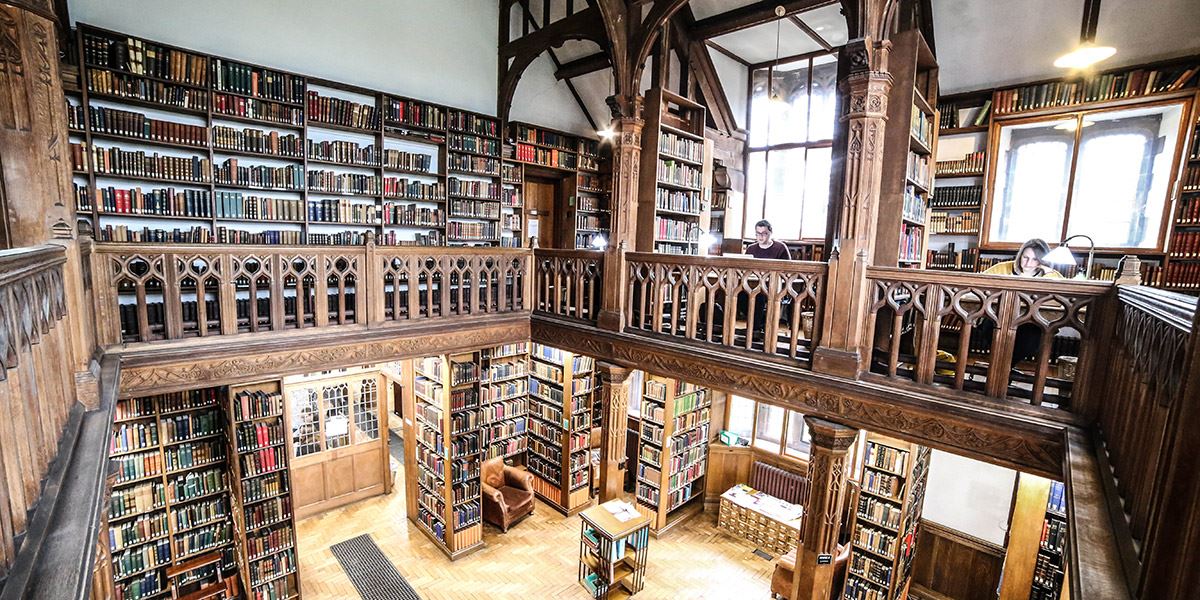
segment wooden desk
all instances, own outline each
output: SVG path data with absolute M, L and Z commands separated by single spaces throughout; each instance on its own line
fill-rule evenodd
M 796 547 L 799 542 L 803 518 L 803 507 L 788 503 L 742 484 L 737 484 L 721 495 L 717 526 L 731 534 L 751 542 L 761 549 L 776 556 L 782 556 Z M 787 513 L 796 514 L 792 519 L 779 516 Z

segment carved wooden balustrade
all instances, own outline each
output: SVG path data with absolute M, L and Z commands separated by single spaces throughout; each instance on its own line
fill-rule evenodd
M 1194 473 L 1195 456 L 1171 456 L 1176 436 L 1196 436 L 1196 430 L 1182 430 L 1179 414 L 1185 402 L 1196 403 L 1198 398 L 1185 392 L 1186 378 L 1197 366 L 1186 363 L 1197 310 L 1197 298 L 1139 286 L 1120 286 L 1117 295 L 1117 308 L 1110 334 L 1112 342 L 1106 346 L 1106 356 L 1094 387 L 1103 396 L 1095 403 L 1101 439 L 1133 543 L 1128 551 L 1136 555 L 1127 560 L 1128 580 L 1140 590 L 1145 583 L 1138 572 L 1148 549 L 1156 543 L 1154 523 L 1156 519 L 1176 519 L 1179 524 L 1188 522 L 1186 515 L 1164 511 L 1161 504 L 1171 492 L 1164 486 L 1171 461 L 1183 459 Z M 1178 542 L 1167 542 L 1165 554 L 1178 555 Z
M 535 270 L 535 311 L 596 323 L 600 311 L 604 253 L 596 250 L 570 250 L 534 249 Z
M 1093 370 L 1096 339 L 1093 323 L 1113 285 L 1109 282 L 1034 279 L 889 268 L 869 267 L 867 275 L 872 283 L 872 299 L 867 330 L 871 351 L 869 371 L 893 381 L 907 380 L 924 387 L 932 386 L 1066 409 L 1084 402 L 1084 388 L 1075 384 Z
M 819 341 L 827 264 L 822 263 L 727 257 L 675 256 L 645 253 L 626 253 L 626 282 L 627 290 L 626 329 L 646 332 L 723 346 L 774 358 L 810 364 L 812 353 Z
M 0 251 L 0 414 L 0 518 L 0 579 L 6 574 L 15 556 L 14 538 L 21 536 L 27 528 L 27 516 L 39 498 L 41 484 L 58 450 L 59 441 L 75 398 L 74 376 L 70 368 L 68 337 L 70 333 L 63 278 L 63 266 L 66 261 L 65 250 L 58 245 Z
M 385 247 L 369 244 L 358 247 L 282 246 L 238 246 L 114 244 L 93 244 L 88 257 L 95 295 L 98 337 L 100 345 L 346 325 L 380 326 L 386 323 L 528 311 L 530 252 L 526 249 Z

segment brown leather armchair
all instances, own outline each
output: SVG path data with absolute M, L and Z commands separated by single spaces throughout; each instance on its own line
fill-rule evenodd
M 792 550 L 778 559 L 772 576 L 770 590 L 773 598 L 788 600 L 792 588 L 797 548 L 793 548 Z M 841 589 L 850 555 L 851 544 L 838 544 L 838 553 L 834 560 L 834 573 L 830 598 L 839 598 L 841 594 Z
M 505 532 L 518 521 L 532 513 L 534 508 L 533 474 L 504 464 L 503 457 L 497 457 L 484 462 L 481 467 L 483 519 L 499 527 Z

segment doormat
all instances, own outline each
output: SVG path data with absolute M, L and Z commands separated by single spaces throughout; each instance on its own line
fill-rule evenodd
M 421 600 L 419 596 L 377 546 L 369 534 L 364 534 L 334 545 L 330 548 L 363 600 Z
M 752 553 L 765 560 L 772 560 L 773 556 L 767 553 L 760 549 L 755 549 Z

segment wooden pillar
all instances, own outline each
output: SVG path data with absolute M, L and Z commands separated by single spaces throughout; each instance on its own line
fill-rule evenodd
M 825 600 L 830 599 L 835 566 L 833 562 L 837 554 L 837 542 L 840 529 L 848 471 L 847 456 L 858 435 L 858 429 L 805 415 L 804 420 L 811 434 L 811 451 L 808 469 L 810 493 L 805 512 L 801 542 L 798 547 L 790 599 Z
M 622 102 L 610 97 L 610 102 L 614 107 L 614 118 L 615 132 L 612 165 L 611 220 L 609 244 L 606 251 L 603 273 L 603 286 L 602 305 L 598 321 L 599 327 L 618 332 L 623 328 L 627 290 L 624 281 L 624 253 L 626 248 L 633 247 L 636 238 L 638 206 L 638 182 L 641 157 L 641 135 L 644 122 L 641 117 L 644 98 L 635 96 Z
M 629 399 L 629 377 L 632 370 L 599 360 L 597 364 L 600 376 L 603 412 L 600 469 L 600 502 L 606 501 L 624 496 L 624 463 L 626 459 L 626 439 Z
M 821 343 L 814 355 L 814 370 L 846 377 L 856 377 L 869 363 L 869 349 L 865 345 L 867 315 L 870 299 L 870 289 L 865 270 L 872 260 L 879 208 L 883 159 L 883 145 L 888 97 L 893 81 L 887 71 L 887 58 L 890 42 L 872 43 L 869 39 L 851 41 L 842 51 L 839 60 L 846 61 L 847 78 L 838 84 L 849 100 L 841 120 L 846 131 L 844 170 L 844 181 L 836 212 L 839 218 L 831 235 L 833 246 L 828 265 L 826 297 Z
M 75 219 L 68 133 L 66 127 L 64 96 L 58 64 L 58 29 L 52 3 L 48 0 L 0 0 L 0 248 L 15 248 L 54 244 L 66 247 L 67 262 L 63 267 L 64 289 L 69 328 L 69 348 L 64 349 L 63 362 L 76 373 L 86 373 L 93 349 L 94 332 L 89 322 L 82 267 L 78 245 L 74 239 Z

